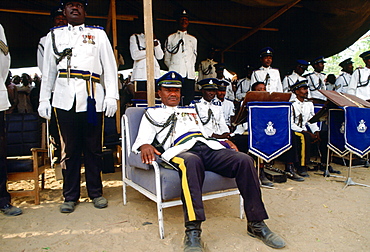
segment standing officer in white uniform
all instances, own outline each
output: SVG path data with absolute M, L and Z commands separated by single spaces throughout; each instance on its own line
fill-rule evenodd
M 314 72 L 308 74 L 303 76 L 304 77 L 308 80 L 308 85 L 309 91 L 308 98 L 310 98 L 317 99 L 322 101 L 326 101 L 326 97 L 318 91 L 321 90 L 326 90 L 325 82 L 326 76 L 327 75 L 321 72 L 324 70 L 324 63 L 326 63 L 323 56 L 322 56 L 315 58 L 311 63 L 312 67 L 314 68 Z
M 246 77 L 239 80 L 238 81 L 235 94 L 235 99 L 238 101 L 243 101 L 245 96 L 248 91 L 251 91 L 251 87 L 252 85 L 251 80 L 251 76 L 254 70 L 254 67 L 247 65 L 246 68 Z
M 169 71 L 175 71 L 181 75 L 184 79 L 184 84 L 182 88 L 182 96 L 184 96 L 183 103 L 184 105 L 188 105 L 194 99 L 195 83 L 195 66 L 197 54 L 197 40 L 193 35 L 188 34 L 187 30 L 189 25 L 189 17 L 185 9 L 181 14 L 178 19 L 179 25 L 179 29 L 177 32 L 170 35 L 168 37 L 165 44 L 165 51 L 164 62 L 168 68 Z
M 198 67 L 198 81 L 208 78 L 216 78 L 216 70 L 215 65 L 219 62 L 214 61 L 214 58 L 215 52 L 214 48 L 211 48 L 209 52 L 208 58 L 205 60 L 201 61 Z
M 53 25 L 53 27 L 62 26 L 67 25 L 67 21 L 65 16 L 63 14 L 63 8 L 62 6 L 58 6 L 58 7 L 53 9 L 50 14 L 52 19 Z M 41 71 L 42 71 L 43 65 L 44 50 L 46 37 L 45 35 L 44 37 L 40 38 L 39 45 L 38 43 L 37 58 L 37 64 L 40 70 Z
M 305 60 L 298 60 L 297 59 L 295 68 L 292 73 L 292 74 L 285 76 L 285 77 L 282 82 L 283 90 L 283 92 L 291 92 L 291 88 L 299 79 L 303 79 L 302 78 L 303 73 L 307 70 L 309 63 Z
M 216 96 L 217 98 L 221 103 L 221 105 L 223 109 L 224 116 L 226 123 L 230 130 L 231 124 L 232 117 L 236 116 L 235 115 L 235 107 L 233 102 L 225 98 L 227 86 L 231 84 L 230 83 L 224 80 L 220 80 L 217 86 L 218 88 L 216 92 Z
M 283 92 L 280 74 L 279 70 L 271 67 L 273 56 L 274 50 L 270 47 L 266 47 L 260 50 L 260 60 L 262 64 L 262 66 L 258 69 L 254 71 L 253 72 L 251 78 L 251 82 L 252 86 L 255 82 L 264 82 L 266 86 L 266 91 L 269 92 Z
M 108 202 L 102 195 L 101 171 L 102 167 L 102 126 L 104 111 L 106 116 L 112 117 L 117 109 L 118 91 L 117 68 L 111 45 L 103 28 L 84 25 L 87 4 L 87 0 L 75 1 L 63 0 L 62 4 L 64 8 L 64 13 L 69 25 L 52 29 L 47 36 L 45 47 L 43 74 L 40 96 L 39 112 L 40 116 L 46 119 L 50 119 L 51 110 L 50 99 L 53 90 L 52 106 L 55 110 L 61 137 L 62 149 L 61 163 L 64 181 L 63 188 L 64 203 L 60 207 L 61 213 L 69 213 L 73 212 L 80 196 L 80 179 L 81 155 L 83 154 L 84 160 L 86 183 L 88 194 L 97 209 L 107 207 Z
M 7 42 L 4 30 L 0 23 L 0 211 L 9 216 L 14 216 L 22 214 L 22 210 L 10 204 L 11 199 L 10 195 L 7 190 L 7 184 L 6 149 L 5 117 L 5 112 L 11 105 L 8 99 L 7 89 L 5 85 L 5 81 L 7 77 L 10 66 L 10 56 Z
M 338 91 L 336 92 L 347 93 L 348 88 L 351 78 L 353 71 L 353 63 L 352 58 L 348 58 L 340 63 L 339 66 L 342 67 L 342 74 L 337 77 L 335 84 L 335 90 Z
M 131 81 L 135 81 L 137 82 L 136 86 L 138 91 L 146 91 L 146 82 L 147 78 L 146 65 L 146 45 L 144 32 L 139 34 L 133 34 L 130 38 L 130 50 L 131 56 L 134 61 L 132 73 L 131 77 Z M 154 78 L 157 79 L 160 77 L 160 67 L 158 61 L 162 59 L 164 55 L 159 39 L 154 39 Z
M 348 94 L 352 94 L 364 100 L 370 100 L 370 87 L 369 83 L 370 79 L 370 51 L 366 51 L 359 55 L 363 60 L 365 64 L 365 67 L 358 68 L 353 72 L 350 83 L 348 89 Z

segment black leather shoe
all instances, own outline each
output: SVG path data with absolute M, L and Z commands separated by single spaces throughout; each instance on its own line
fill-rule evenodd
M 300 177 L 295 171 L 294 165 L 292 164 L 286 164 L 285 170 L 286 172 L 287 178 L 291 179 L 295 181 L 301 182 L 304 181 L 304 178 Z
M 260 175 L 259 177 L 262 185 L 270 187 L 273 187 L 274 186 L 273 182 L 269 180 L 266 176 L 263 168 L 261 168 L 260 171 Z
M 77 206 L 77 202 L 71 201 L 67 201 L 69 202 L 64 202 L 60 207 L 60 212 L 63 213 L 72 213 L 75 209 L 76 204 Z
M 257 238 L 264 242 L 267 246 L 269 246 L 273 248 L 281 248 L 285 247 L 285 241 L 278 235 L 270 230 L 264 222 L 265 221 L 262 221 L 258 222 L 248 222 L 247 229 L 250 236 Z
M 203 244 L 201 240 L 201 222 L 197 222 L 193 221 L 191 222 L 187 222 L 185 225 L 186 228 L 184 240 L 184 252 L 203 252 Z
M 10 216 L 16 216 L 22 214 L 22 210 L 20 208 L 10 205 L 12 204 L 8 204 L 6 205 L 0 209 L 5 215 Z
M 337 170 L 335 170 L 330 164 L 328 167 L 328 172 L 331 173 L 341 174 L 341 172 Z M 321 164 L 320 166 L 320 170 L 325 172 L 326 170 L 326 166 L 325 164 Z
M 309 174 L 307 172 L 307 167 L 305 166 L 300 166 L 297 168 L 297 172 L 299 176 L 304 177 L 309 177 Z

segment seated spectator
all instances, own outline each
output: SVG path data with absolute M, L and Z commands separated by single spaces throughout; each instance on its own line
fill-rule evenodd
M 18 98 L 19 102 L 17 107 L 18 111 L 18 113 L 31 113 L 34 111 L 33 110 L 30 98 L 30 94 L 33 87 L 32 86 L 32 81 L 29 75 L 24 73 L 21 78 L 21 84 L 18 88 Z

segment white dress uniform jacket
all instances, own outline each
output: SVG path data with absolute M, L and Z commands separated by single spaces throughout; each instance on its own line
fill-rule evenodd
M 326 75 L 323 73 L 313 72 L 303 76 L 308 79 L 309 94 L 308 98 L 313 98 L 317 99 L 326 100 L 327 98 L 317 90 L 326 90 L 325 81 Z
M 94 97 L 96 101 L 96 112 L 103 112 L 103 103 L 105 98 L 119 99 L 118 92 L 118 87 L 117 66 L 114 57 L 111 45 L 104 30 L 99 27 L 92 27 L 83 25 L 73 26 L 69 24 L 65 26 L 54 28 L 56 50 L 60 52 L 67 48 L 72 48 L 72 55 L 70 59 L 71 70 L 77 70 L 88 71 L 94 74 L 100 75 L 100 83 L 96 83 L 94 90 Z M 71 109 L 76 99 L 76 112 L 83 112 L 87 111 L 87 100 L 88 94 L 85 80 L 77 78 L 60 78 L 60 69 L 67 69 L 68 65 L 67 56 L 56 65 L 56 60 L 60 57 L 54 53 L 51 32 L 49 32 L 46 39 L 44 56 L 43 71 L 43 75 L 40 94 L 40 102 L 47 101 L 50 99 L 51 93 L 54 90 L 52 106 L 67 111 Z
M 215 100 L 218 102 L 220 102 L 223 110 L 225 121 L 228 126 L 231 126 L 231 116 L 235 116 L 235 107 L 233 102 L 227 99 L 224 99 L 224 101 L 222 101 L 218 99 Z
M 179 153 L 184 152 L 192 148 L 197 141 L 200 141 L 204 143 L 212 149 L 217 150 L 225 148 L 217 140 L 208 140 L 202 136 L 193 138 L 181 144 L 175 144 L 175 141 L 185 134 L 191 132 L 197 132 L 206 137 L 206 134 L 199 118 L 194 108 L 190 107 L 183 108 L 177 107 L 169 107 L 162 104 L 161 107 L 156 107 L 148 108 L 146 112 L 152 121 L 158 124 L 164 124 L 171 115 L 175 113 L 176 118 L 176 122 L 174 130 L 170 134 L 167 140 L 164 144 L 163 147 L 165 151 L 161 156 L 166 160 L 170 160 Z M 138 153 L 138 149 L 144 144 L 152 144 L 155 138 L 160 142 L 161 144 L 168 134 L 170 126 L 165 128 L 154 126 L 144 114 L 141 121 L 140 126 L 136 140 L 132 147 L 133 153 Z
M 245 96 L 248 91 L 251 91 L 251 79 L 250 79 L 246 77 L 238 81 L 237 85 L 236 94 L 236 99 L 239 101 L 243 100 Z
M 348 88 L 351 78 L 352 75 L 346 72 L 343 72 L 337 79 L 335 83 L 335 87 L 337 92 L 346 93 L 348 92 Z
M 216 78 L 217 74 L 214 65 L 215 65 L 219 62 L 217 62 L 212 59 L 207 59 L 203 61 L 202 60 L 198 67 L 198 81 L 208 78 Z
M 307 79 L 297 74 L 294 70 L 291 75 L 289 75 L 285 76 L 282 82 L 283 92 L 291 92 L 290 87 L 297 82 L 298 79 L 301 80 Z
M 314 133 L 319 130 L 319 128 L 316 123 L 309 123 L 308 120 L 310 120 L 314 115 L 314 106 L 312 102 L 308 101 L 304 101 L 302 102 L 295 98 L 292 102 L 292 107 L 291 126 L 292 130 L 298 132 L 304 131 L 308 131 L 307 126 L 308 126 L 312 133 Z
M 364 67 L 363 68 L 359 68 L 354 71 L 352 75 L 350 83 L 348 89 L 348 94 L 356 95 L 358 97 L 364 100 L 369 100 L 370 98 L 370 87 L 369 82 L 370 72 L 370 68 Z
M 143 81 L 147 80 L 146 63 L 146 47 L 145 36 L 142 32 L 141 34 L 133 34 L 130 38 L 130 50 L 131 56 L 134 61 L 132 74 L 131 77 L 131 81 Z M 154 78 L 157 79 L 161 76 L 160 71 L 160 67 L 158 61 L 162 59 L 164 54 L 160 43 L 158 39 L 158 45 L 154 47 Z
M 207 101 L 202 98 L 198 101 L 194 102 L 194 105 L 199 116 L 202 122 L 207 124 L 203 124 L 205 132 L 207 137 L 211 137 L 213 135 L 211 134 L 216 134 L 221 135 L 221 134 L 230 132 L 228 127 L 226 123 L 221 102 L 214 99 L 210 102 Z M 213 114 L 209 115 L 209 109 L 211 109 L 212 113 Z
M 165 46 L 165 51 L 164 62 L 170 71 L 175 71 L 180 74 L 184 78 L 195 79 L 195 66 L 197 54 L 197 39 L 193 36 L 187 33 L 187 31 L 178 31 L 168 36 Z M 179 47 L 176 49 L 177 45 Z M 182 43 L 180 42 L 182 39 Z
M 266 91 L 269 92 L 283 92 L 280 74 L 278 69 L 273 68 L 269 67 L 265 67 L 261 66 L 258 70 L 253 71 L 251 78 L 251 85 L 258 81 L 259 82 L 264 82 L 266 85 Z M 268 73 L 270 78 L 265 79 Z
M 37 57 L 37 64 L 40 71 L 42 72 L 43 68 L 44 49 L 45 45 L 46 37 L 45 35 L 44 37 L 40 38 L 40 40 L 38 44 Z
M 0 111 L 4 111 L 8 109 L 11 105 L 8 99 L 8 95 L 6 85 L 5 87 L 5 82 L 7 77 L 10 66 L 10 55 L 8 51 L 8 47 L 6 37 L 2 26 L 0 23 L 0 41 L 1 45 L 0 54 Z

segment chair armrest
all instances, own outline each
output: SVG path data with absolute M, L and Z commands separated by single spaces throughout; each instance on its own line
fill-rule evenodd
M 31 151 L 34 152 L 45 152 L 45 153 L 49 150 L 42 148 L 31 148 Z
M 138 168 L 145 170 L 148 170 L 152 168 L 152 165 L 150 165 L 142 163 L 141 154 L 136 154 L 132 152 L 131 152 L 129 157 L 128 160 L 128 164 L 133 167 Z M 156 154 L 156 161 L 159 165 L 162 162 Z

